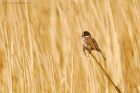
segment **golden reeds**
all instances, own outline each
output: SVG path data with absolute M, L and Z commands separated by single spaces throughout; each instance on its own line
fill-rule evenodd
M 140 92 L 140 39 L 139 41 L 140 33 L 140 11 L 139 0 L 116 0 L 118 1 L 110 0 L 41 0 L 43 1 L 37 0 L 19 0 L 2 0 L 0 3 L 0 93 L 68 93 L 114 93 L 114 89 L 112 87 L 109 82 L 95 64 L 96 60 L 90 59 L 94 65 L 89 64 L 87 59 L 84 55 L 82 51 L 82 46 L 80 40 L 80 38 L 82 31 L 87 30 L 90 32 L 97 41 L 104 54 L 106 55 L 107 61 L 104 66 L 101 56 L 97 52 L 93 52 L 94 55 L 103 67 L 105 66 L 105 70 L 116 85 L 118 86 L 122 93 L 136 93 Z

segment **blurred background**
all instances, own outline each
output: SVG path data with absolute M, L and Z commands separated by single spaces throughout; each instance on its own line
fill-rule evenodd
M 86 30 L 89 31 L 96 40 L 107 59 L 107 62 L 105 62 L 99 53 L 95 51 L 92 52 L 104 68 L 111 78 L 121 91 L 123 93 L 140 93 L 140 4 L 139 0 L 35 0 L 31 1 L 23 0 L 1 0 L 0 3 L 0 93 L 117 93 L 116 91 L 97 65 L 92 57 L 87 53 L 88 56 L 85 56 L 82 50 L 81 40 L 81 36 L 82 32 Z M 92 64 L 88 61 L 91 60 Z

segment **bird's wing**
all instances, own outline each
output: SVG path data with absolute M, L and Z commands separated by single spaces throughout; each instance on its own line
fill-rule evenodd
M 96 49 L 94 50 L 101 51 L 98 45 L 98 44 L 94 38 L 91 38 L 94 46 L 95 48 Z
M 96 41 L 93 37 L 86 37 L 82 40 L 84 40 L 84 43 L 86 43 L 86 46 L 90 48 L 94 49 L 98 51 L 101 51 Z
M 90 37 L 85 37 L 84 40 L 85 44 L 86 42 L 87 47 L 94 49 L 95 49 L 95 45 L 94 44 L 95 40 Z

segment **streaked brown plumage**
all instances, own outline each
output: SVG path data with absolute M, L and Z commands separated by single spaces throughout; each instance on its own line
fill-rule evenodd
M 87 31 L 84 31 L 82 34 L 82 38 L 83 50 L 85 54 L 85 50 L 88 50 L 90 54 L 92 50 L 95 50 L 101 53 L 101 54 L 105 61 L 106 59 L 103 54 L 96 41 L 92 36 L 91 38 L 91 34 Z

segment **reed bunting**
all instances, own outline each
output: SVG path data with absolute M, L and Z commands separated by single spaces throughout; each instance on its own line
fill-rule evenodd
M 82 37 L 82 42 L 84 54 L 86 55 L 85 49 L 86 50 L 91 54 L 91 51 L 94 50 L 95 50 L 101 53 L 102 57 L 103 57 L 105 61 L 106 59 L 98 45 L 96 41 L 91 35 L 88 31 L 84 31 L 82 34 L 81 39 Z

